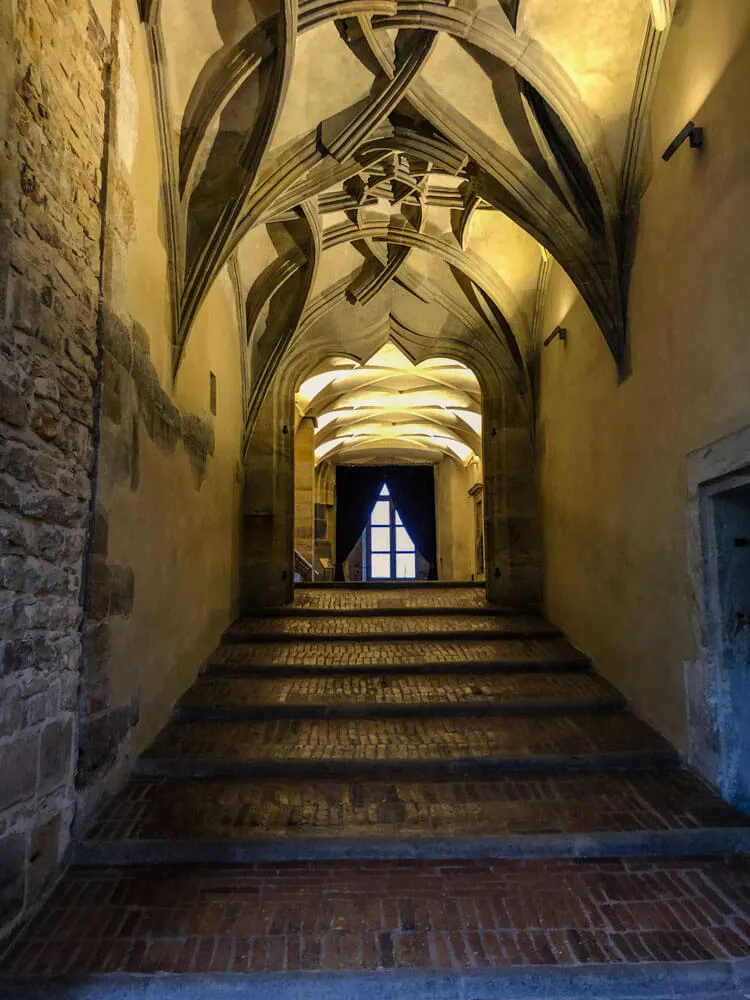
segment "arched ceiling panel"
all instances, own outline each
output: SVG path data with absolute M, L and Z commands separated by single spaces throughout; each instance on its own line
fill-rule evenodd
M 520 34 L 531 38 L 555 55 L 572 79 L 584 103 L 604 124 L 607 146 L 616 163 L 621 162 L 631 101 L 649 17 L 648 4 L 641 0 L 524 0 L 520 6 L 518 29 Z
M 332 21 L 330 21 L 300 35 L 295 54 L 295 63 L 283 111 L 269 149 L 274 150 L 315 130 L 320 122 L 345 111 L 353 105 L 366 98 L 373 84 L 373 77 L 342 42 Z

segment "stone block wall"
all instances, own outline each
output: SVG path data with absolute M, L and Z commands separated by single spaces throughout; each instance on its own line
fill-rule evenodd
M 0 250 L 0 936 L 9 931 L 44 894 L 67 848 L 74 811 L 74 772 L 78 738 L 76 716 L 81 657 L 82 593 L 92 470 L 101 230 L 101 170 L 104 148 L 104 77 L 107 46 L 101 27 L 84 0 L 13 0 L 0 11 L 0 122 L 2 126 Z

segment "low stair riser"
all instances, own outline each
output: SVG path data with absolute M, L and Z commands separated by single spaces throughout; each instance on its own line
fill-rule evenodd
M 486 607 L 416 606 L 407 608 L 401 607 L 378 606 L 369 608 L 314 608 L 296 607 L 274 608 L 250 612 L 243 615 L 243 619 L 274 618 L 329 618 L 333 616 L 346 619 L 380 617 L 427 617 L 442 616 L 459 617 L 463 616 L 500 617 L 518 616 L 519 614 L 530 615 L 534 613 L 534 609 L 523 609 L 508 607 L 499 607 L 490 605 Z
M 450 674 L 461 675 L 478 673 L 550 673 L 587 672 L 591 670 L 591 662 L 582 657 L 578 659 L 527 661 L 478 661 L 423 663 L 401 663 L 393 665 L 374 664 L 306 665 L 239 665 L 207 662 L 201 669 L 200 673 L 205 676 L 220 677 L 294 677 L 329 676 L 338 672 L 361 676 L 366 675 L 382 675 L 385 671 L 390 676 L 417 674 L 443 675 Z
M 536 640 L 562 637 L 562 633 L 557 630 L 524 629 L 492 630 L 467 629 L 423 632 L 419 631 L 378 633 L 368 632 L 335 633 L 317 632 L 277 633 L 225 633 L 222 639 L 223 644 L 254 644 L 300 642 L 304 643 L 317 642 L 323 643 L 340 642 L 354 643 L 371 642 L 400 642 L 421 641 L 438 642 L 484 640 L 488 641 L 511 640 Z
M 360 777 L 396 775 L 486 775 L 501 772 L 536 772 L 550 770 L 589 772 L 601 770 L 639 770 L 668 767 L 677 768 L 680 763 L 676 751 L 656 751 L 596 754 L 575 756 L 549 755 L 511 757 L 495 757 L 421 761 L 417 760 L 307 760 L 295 759 L 273 760 L 256 759 L 238 760 L 163 759 L 143 757 L 136 762 L 133 773 L 135 777 L 190 778 L 253 778 L 282 776 L 287 778 Z
M 348 861 L 451 860 L 486 860 L 593 859 L 658 857 L 669 858 L 725 856 L 750 852 L 750 828 L 609 832 L 585 834 L 559 834 L 489 835 L 447 837 L 381 837 L 363 836 L 312 838 L 287 834 L 273 839 L 210 842 L 150 841 L 90 841 L 79 844 L 73 862 L 82 867 L 174 865 L 223 865 L 273 863 Z
M 543 715 L 560 714 L 610 714 L 622 711 L 627 705 L 625 699 L 614 697 L 585 701 L 530 699 L 516 702 L 493 702 L 426 704 L 314 705 L 298 705 L 290 704 L 266 707 L 177 707 L 172 715 L 173 721 L 186 723 L 201 722 L 221 722 L 266 721 L 280 719 L 315 719 L 412 718 Z

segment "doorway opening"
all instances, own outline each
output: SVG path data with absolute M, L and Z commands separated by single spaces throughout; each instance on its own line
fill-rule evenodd
M 309 369 L 297 389 L 294 451 L 296 579 L 305 582 L 403 580 L 482 581 L 484 577 L 483 437 L 482 394 L 476 374 L 462 362 L 440 356 L 417 362 L 390 340 L 381 346 L 363 363 L 343 356 L 330 356 Z
M 750 472 L 727 477 L 704 488 L 702 500 L 703 541 L 706 558 L 706 617 L 709 658 L 714 670 L 714 731 L 718 746 L 717 774 L 720 790 L 726 799 L 743 811 L 750 812 Z

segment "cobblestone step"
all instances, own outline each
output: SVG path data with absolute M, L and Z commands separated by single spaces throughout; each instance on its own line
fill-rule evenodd
M 262 616 L 240 619 L 224 633 L 223 643 L 254 643 L 289 641 L 295 641 L 301 637 L 307 640 L 359 642 L 366 639 L 423 641 L 427 636 L 432 642 L 479 638 L 496 638 L 519 639 L 561 635 L 560 631 L 541 618 L 531 615 L 486 614 L 471 615 L 441 613 L 424 615 L 400 614 L 353 616 L 334 614 L 318 616 L 288 616 L 274 617 Z
M 460 997 L 683 997 L 748 989 L 747 961 L 750 956 L 750 875 L 746 861 L 680 860 L 558 861 L 509 861 L 330 863 L 200 868 L 80 869 L 70 872 L 0 964 L 5 998 L 144 996 L 144 982 L 127 976 L 163 976 L 149 993 L 164 998 L 237 997 L 252 989 L 253 997 L 360 997 L 404 1000 L 417 995 L 439 1000 Z M 257 974 L 258 980 L 200 980 L 175 982 L 170 975 Z M 42 975 L 57 980 L 56 992 L 42 992 L 22 977 Z M 90 979 L 97 975 L 122 974 L 109 981 Z
M 501 775 L 492 780 L 410 779 L 349 781 L 323 780 L 134 780 L 106 806 L 76 857 L 82 864 L 211 863 L 352 858 L 555 856 L 600 857 L 655 852 L 671 856 L 690 854 L 726 854 L 750 846 L 749 820 L 725 805 L 713 792 L 686 772 L 673 772 L 512 775 Z
M 358 717 L 453 715 L 501 715 L 552 712 L 620 711 L 626 706 L 625 699 L 596 674 L 493 673 L 428 675 L 386 674 L 365 675 L 344 673 L 334 676 L 329 674 L 298 678 L 203 678 L 182 698 L 173 717 L 183 721 L 209 721 L 275 718 Z
M 309 672 L 379 674 L 387 667 L 388 673 L 473 673 L 479 670 L 496 672 L 588 670 L 591 663 L 565 639 L 552 637 L 526 640 L 482 638 L 442 641 L 431 638 L 427 640 L 414 638 L 411 642 L 364 639 L 357 643 L 335 640 L 316 642 L 301 637 L 295 641 L 255 643 L 229 643 L 221 646 L 210 655 L 204 667 L 204 673 L 236 675 L 244 672 L 252 676 L 267 672 L 277 675 L 303 676 Z
M 435 588 L 434 586 L 391 589 L 345 589 L 317 585 L 295 588 L 294 602 L 291 607 L 274 611 L 274 615 L 281 613 L 304 614 L 328 614 L 332 612 L 347 615 L 370 613 L 374 610 L 381 614 L 397 613 L 404 614 L 454 613 L 459 614 L 486 613 L 517 614 L 518 608 L 502 608 L 488 602 L 484 588 L 476 586 Z
M 671 747 L 647 725 L 627 714 L 604 715 L 577 715 L 407 719 L 299 720 L 170 724 L 137 762 L 135 773 L 145 777 L 249 777 L 279 774 L 288 776 L 411 773 L 476 773 L 557 768 L 579 770 L 641 768 L 654 765 L 675 766 L 678 757 Z

